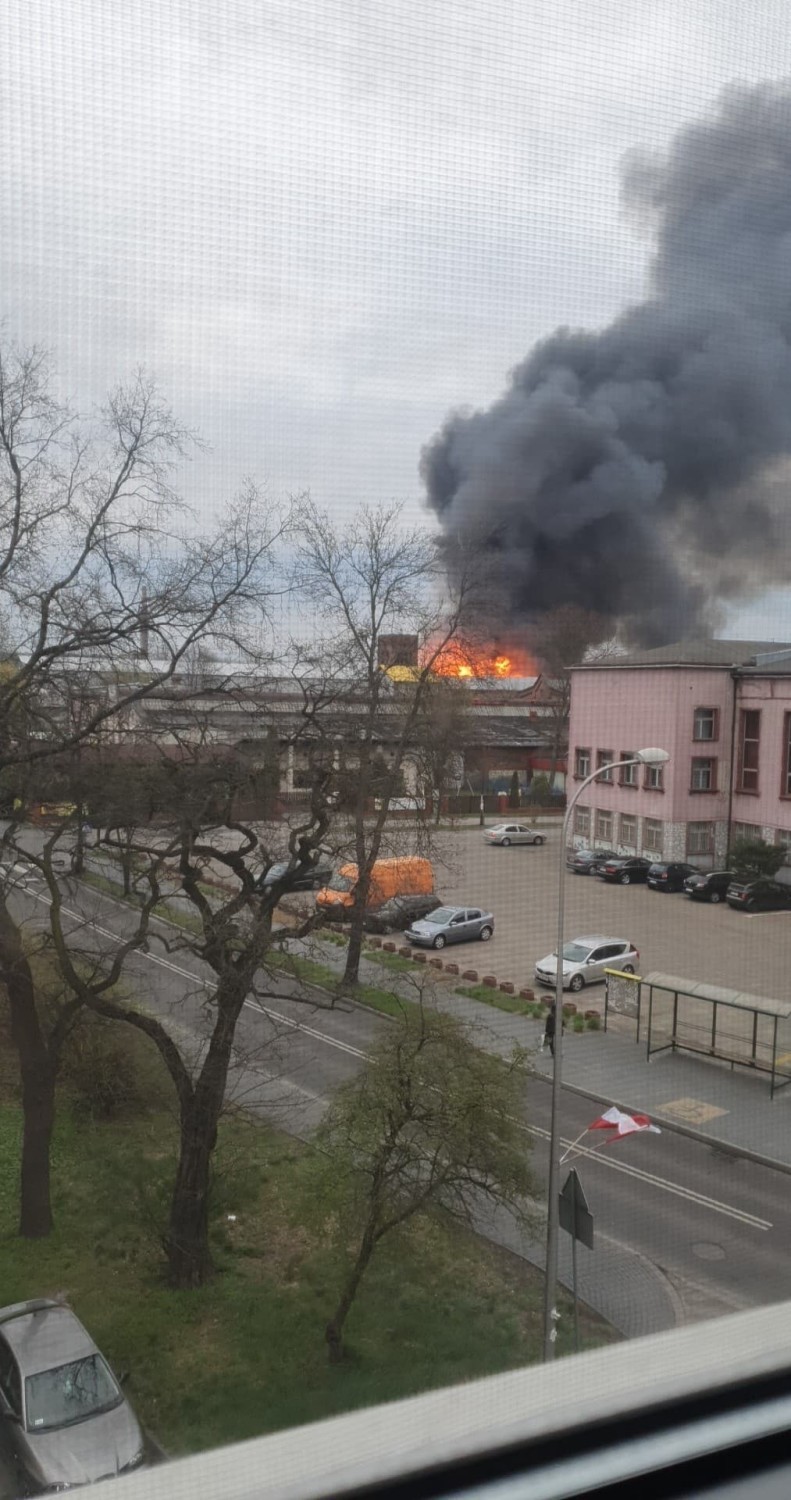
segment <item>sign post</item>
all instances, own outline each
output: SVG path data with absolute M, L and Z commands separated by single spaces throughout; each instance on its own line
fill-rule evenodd
M 581 1241 L 591 1251 L 594 1243 L 593 1220 L 576 1170 L 571 1168 L 559 1197 L 559 1225 L 571 1235 L 572 1243 L 572 1284 L 575 1352 L 579 1350 L 578 1286 L 577 1277 L 577 1240 Z

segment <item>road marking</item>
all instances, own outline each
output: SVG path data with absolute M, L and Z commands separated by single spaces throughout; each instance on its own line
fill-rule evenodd
M 603 1156 L 600 1150 L 576 1146 L 577 1153 L 609 1168 L 732 1219 L 749 1227 L 766 1232 L 774 1227 L 772 1223 L 742 1210 L 675 1183 L 611 1156 Z M 289 1029 L 301 1032 L 322 1043 L 367 1061 L 370 1055 L 361 1049 L 252 1000 L 245 1000 L 245 1007 L 254 1009 L 283 1024 Z M 137 949 L 140 957 L 189 979 L 207 989 L 211 987 L 211 982 L 163 957 Z M 120 945 L 126 939 L 64 906 L 62 912 Z M 515 1121 L 523 1131 L 548 1140 L 551 1133 L 544 1128 Z M 50 898 L 27 892 L 30 897 L 46 905 L 51 905 Z M 562 1139 L 561 1144 L 565 1150 L 575 1142 Z

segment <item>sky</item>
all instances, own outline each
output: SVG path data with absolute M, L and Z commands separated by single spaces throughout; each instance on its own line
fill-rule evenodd
M 791 77 L 791 34 L 785 0 L 592 0 L 431 0 L 68 0 L 6 0 L 0 83 L 0 304 L 11 336 L 51 347 L 63 391 L 84 411 L 140 364 L 153 373 L 182 420 L 199 430 L 208 447 L 181 477 L 184 491 L 203 514 L 219 513 L 247 474 L 257 478 L 274 500 L 305 490 L 340 518 L 364 502 L 402 500 L 408 516 L 430 525 L 418 473 L 419 453 L 451 409 L 491 403 L 534 342 L 562 325 L 598 328 L 644 294 L 651 240 L 620 204 L 620 165 L 631 148 L 662 149 L 679 127 L 705 110 L 728 82 Z M 734 613 L 729 634 L 791 639 L 791 601 L 779 590 Z

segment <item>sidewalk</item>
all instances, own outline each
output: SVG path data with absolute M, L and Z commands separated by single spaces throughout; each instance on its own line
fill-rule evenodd
M 613 1029 L 606 1032 L 563 1032 L 563 1083 L 570 1090 L 631 1110 L 646 1112 L 660 1125 L 791 1171 L 791 1086 L 770 1099 L 769 1076 L 681 1052 L 664 1052 L 647 1061 L 645 1044 L 636 1044 L 631 1036 Z M 419 975 L 427 999 L 436 1008 L 459 1017 L 480 1032 L 479 1046 L 507 1056 L 516 1044 L 535 1051 L 534 1065 L 537 1076 L 551 1078 L 552 1057 L 539 1051 L 544 1024 L 527 1016 L 509 1014 L 454 991 L 450 979 L 438 980 L 428 971 Z M 360 976 L 364 983 L 388 988 L 414 1000 L 415 984 L 363 957 Z M 321 943 L 321 961 L 340 972 L 345 960 L 344 950 Z

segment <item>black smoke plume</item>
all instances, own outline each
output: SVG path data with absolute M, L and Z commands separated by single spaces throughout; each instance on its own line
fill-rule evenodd
M 680 131 L 663 159 L 634 154 L 623 167 L 625 205 L 650 224 L 655 240 L 649 296 L 598 333 L 561 329 L 539 344 L 511 374 L 507 390 L 487 411 L 452 414 L 421 456 L 429 503 L 441 519 L 451 567 L 454 540 L 477 541 L 486 553 L 506 619 L 527 622 L 564 603 L 617 617 L 627 638 L 652 646 L 711 629 L 722 603 L 791 579 L 791 83 L 727 90 L 710 116 Z

